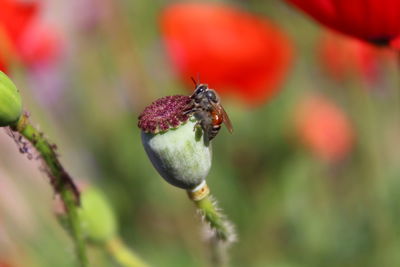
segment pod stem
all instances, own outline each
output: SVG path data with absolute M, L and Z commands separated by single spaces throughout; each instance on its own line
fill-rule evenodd
M 44 134 L 36 129 L 32 124 L 30 124 L 27 112 L 25 112 L 14 126 L 10 127 L 13 131 L 18 133 L 28 141 L 35 148 L 39 155 L 37 156 L 43 161 L 43 168 L 50 180 L 55 192 L 60 195 L 66 210 L 66 220 L 71 231 L 72 238 L 75 244 L 75 249 L 78 260 L 81 267 L 88 267 L 88 262 L 86 254 L 85 241 L 81 229 L 78 214 L 78 209 L 80 205 L 80 197 L 79 192 L 71 177 L 69 175 L 64 169 L 58 158 L 56 151 L 56 146 L 48 141 L 44 136 Z M 23 138 L 17 137 L 13 132 L 11 133 L 15 140 L 20 146 L 20 151 L 23 153 L 28 153 L 28 158 L 32 157 L 27 147 L 25 142 L 21 140 Z
M 202 217 L 203 221 L 206 225 L 209 230 L 210 234 L 208 237 L 212 250 L 212 260 L 215 266 L 222 266 L 226 264 L 227 259 L 226 252 L 230 244 L 236 241 L 236 235 L 234 228 L 232 224 L 221 211 L 216 202 L 214 198 L 209 194 L 209 189 L 205 183 L 204 186 L 195 191 L 188 191 L 189 198 L 193 201 Z M 202 194 L 196 194 L 196 192 L 205 192 Z
M 106 242 L 105 246 L 106 248 L 109 253 L 114 259 L 119 264 L 124 267 L 148 267 L 148 265 L 133 251 L 126 246 L 120 238 L 116 237 Z

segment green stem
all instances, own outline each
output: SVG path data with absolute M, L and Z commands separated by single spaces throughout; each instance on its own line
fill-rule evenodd
M 227 261 L 227 255 L 226 251 L 228 247 L 231 243 L 235 241 L 236 237 L 233 226 L 220 211 L 215 200 L 209 195 L 206 195 L 205 197 L 199 200 L 193 200 L 203 218 L 204 221 L 208 224 L 212 231 L 212 235 L 209 241 L 211 248 L 211 256 L 214 266 L 224 266 Z
M 64 169 L 59 161 L 55 150 L 55 146 L 50 143 L 44 136 L 43 133 L 39 132 L 35 127 L 31 125 L 28 119 L 28 115 L 23 114 L 17 124 L 11 128 L 27 139 L 35 148 L 43 161 L 46 173 L 48 175 L 56 193 L 59 193 L 67 212 L 67 221 L 71 230 L 73 241 L 74 239 L 76 253 L 81 267 L 88 267 L 88 261 L 86 255 L 86 251 L 84 238 L 82 234 L 78 216 L 79 200 L 79 193 L 72 179 Z
M 125 267 L 145 267 L 149 266 L 145 263 L 131 250 L 118 238 L 116 238 L 109 240 L 106 244 L 106 249 L 115 260 L 117 262 L 122 266 Z
M 200 200 L 194 202 L 204 219 L 209 225 L 212 230 L 215 231 L 215 235 L 218 240 L 225 242 L 231 241 L 235 239 L 235 235 L 232 228 L 231 224 L 219 210 L 216 203 L 209 194 L 207 196 Z

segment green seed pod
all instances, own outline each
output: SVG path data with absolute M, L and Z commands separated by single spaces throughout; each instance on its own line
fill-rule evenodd
M 81 194 L 81 207 L 78 211 L 78 214 L 81 224 L 82 231 L 86 238 L 91 241 L 97 243 L 102 243 L 114 238 L 117 233 L 117 223 L 113 212 L 110 206 L 102 193 L 98 190 L 93 187 L 85 188 Z
M 9 126 L 15 124 L 19 119 L 22 113 L 22 106 L 20 93 L 12 81 L 8 77 L 7 75 L 0 71 L 0 127 L 5 126 Z
M 196 120 L 184 114 L 184 112 L 192 102 L 188 96 L 177 96 L 165 97 L 157 100 L 147 107 L 139 117 L 139 122 L 138 126 L 142 129 L 142 142 L 146 152 L 155 168 L 164 179 L 169 183 L 175 186 L 188 190 L 194 189 L 204 182 L 207 175 L 211 167 L 211 161 L 212 155 L 211 144 L 206 145 L 203 139 L 201 127 L 196 127 Z

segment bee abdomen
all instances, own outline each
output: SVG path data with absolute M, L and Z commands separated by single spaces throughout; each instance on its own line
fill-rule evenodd
M 209 136 L 209 140 L 212 140 L 218 133 L 221 128 L 221 125 L 213 125 L 210 131 Z

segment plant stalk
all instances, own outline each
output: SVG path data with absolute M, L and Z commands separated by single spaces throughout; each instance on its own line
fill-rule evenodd
M 209 194 L 202 199 L 194 202 L 199 211 L 203 217 L 204 221 L 208 223 L 210 227 L 215 233 L 215 237 L 222 242 L 226 242 L 232 239 L 232 230 L 229 222 L 224 218 L 225 216 L 220 213 L 216 203 Z
M 236 234 L 233 226 L 230 221 L 226 219 L 225 215 L 220 212 L 220 208 L 218 207 L 216 202 L 213 198 L 209 193 L 208 185 L 204 184 L 204 185 L 195 191 L 188 191 L 189 198 L 194 202 L 205 223 L 211 231 L 211 235 L 209 238 L 211 249 L 211 256 L 214 266 L 225 266 L 227 262 L 227 250 L 230 244 L 236 241 Z
M 44 169 L 50 180 L 55 192 L 59 194 L 65 207 L 68 226 L 71 230 L 71 234 L 75 245 L 75 249 L 79 264 L 80 267 L 88 267 L 88 262 L 86 254 L 85 241 L 81 229 L 78 214 L 78 210 L 80 203 L 80 198 L 78 190 L 72 179 L 62 166 L 55 151 L 56 147 L 45 138 L 43 133 L 38 131 L 34 126 L 30 124 L 27 113 L 24 113 L 16 124 L 11 129 L 22 136 L 37 150 L 44 165 Z
M 148 267 L 148 265 L 142 260 L 138 257 L 138 255 L 130 249 L 123 243 L 121 239 L 117 238 L 116 238 L 109 240 L 106 244 L 106 248 L 109 253 L 114 259 L 117 262 L 122 266 L 125 267 Z

